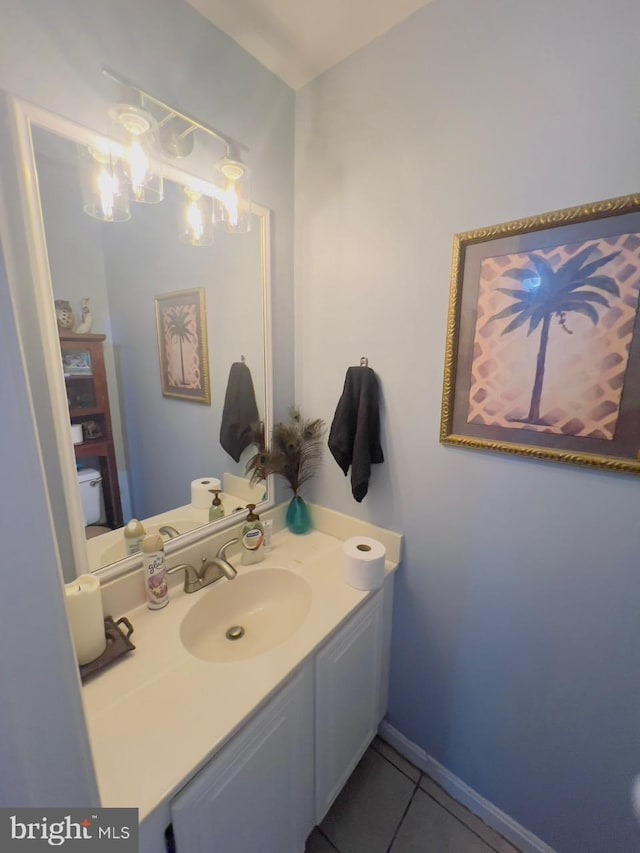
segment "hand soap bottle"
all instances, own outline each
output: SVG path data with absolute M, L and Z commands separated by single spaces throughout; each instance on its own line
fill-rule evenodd
M 264 528 L 258 514 L 254 512 L 255 508 L 255 504 L 248 504 L 246 508 L 250 510 L 241 531 L 242 557 L 241 561 L 243 565 L 247 565 L 254 564 L 263 560 L 265 555 L 263 550 L 264 532 Z
M 210 522 L 224 517 L 225 514 L 224 507 L 220 498 L 220 489 L 211 489 L 210 492 L 214 494 L 212 504 L 209 510 L 209 520 Z
M 128 556 L 138 553 L 142 550 L 142 542 L 146 534 L 146 532 L 141 522 L 133 518 L 124 526 L 124 533 L 126 552 Z

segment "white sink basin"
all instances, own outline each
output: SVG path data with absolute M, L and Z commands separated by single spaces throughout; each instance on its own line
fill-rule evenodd
M 180 627 L 181 642 L 193 656 L 211 662 L 229 662 L 250 658 L 270 650 L 285 641 L 304 623 L 311 606 L 311 588 L 304 579 L 290 571 L 280 568 L 255 569 L 243 575 L 241 566 L 235 579 L 216 582 L 208 591 L 195 593 L 200 598 L 184 617 Z M 228 632 L 231 636 L 242 634 L 238 639 L 229 639 Z
M 145 523 L 145 530 L 147 534 L 155 534 L 159 532 L 160 527 L 167 526 L 173 527 L 181 534 L 188 532 L 202 525 L 202 522 L 179 518 L 152 524 Z M 121 529 L 120 534 L 120 540 L 106 549 L 101 555 L 101 565 L 106 565 L 125 558 L 127 555 L 123 532 Z M 168 541 L 166 534 L 163 538 Z

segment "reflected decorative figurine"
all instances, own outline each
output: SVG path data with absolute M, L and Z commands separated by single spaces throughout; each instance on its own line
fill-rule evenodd
M 90 308 L 90 298 L 83 298 L 81 301 L 81 308 L 82 320 L 74 331 L 77 334 L 87 334 L 91 332 L 92 326 L 92 316 Z
M 56 299 L 55 302 L 55 307 L 57 323 L 60 330 L 65 331 L 72 331 L 75 324 L 75 318 L 74 313 L 68 300 Z
M 92 327 L 92 317 L 89 298 L 83 298 L 81 301 L 81 311 L 82 319 L 75 329 L 75 315 L 70 303 L 68 300 L 58 299 L 54 301 L 58 327 L 61 332 L 68 332 L 72 331 L 76 334 L 86 334 L 90 332 Z
M 293 493 L 286 515 L 287 528 L 294 534 L 306 534 L 311 528 L 311 520 L 308 507 L 299 493 L 301 486 L 316 474 L 322 458 L 322 440 L 325 430 L 325 422 L 321 419 L 303 420 L 298 408 L 291 408 L 290 413 L 290 421 L 286 424 L 280 423 L 275 426 L 272 432 L 270 447 L 261 446 L 261 442 L 256 441 L 260 449 L 247 463 L 247 473 L 251 475 L 251 483 L 255 484 L 265 479 L 270 474 L 278 474 L 285 478 Z

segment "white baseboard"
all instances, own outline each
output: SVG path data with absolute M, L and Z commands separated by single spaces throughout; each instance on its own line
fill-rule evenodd
M 553 849 L 540 839 L 471 788 L 464 782 L 384 720 L 379 727 L 379 735 L 409 761 L 429 776 L 457 801 L 466 807 L 492 828 L 524 853 L 556 853 Z

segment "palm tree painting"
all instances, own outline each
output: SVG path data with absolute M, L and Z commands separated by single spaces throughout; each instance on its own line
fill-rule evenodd
M 638 234 L 624 234 L 610 238 L 485 258 L 481 262 L 467 423 L 610 440 L 614 438 L 640 287 L 639 238 Z
M 210 405 L 209 371 L 206 332 L 205 293 L 203 288 L 164 294 L 156 298 L 156 313 L 162 392 L 163 396 L 180 398 Z
M 184 351 L 184 344 L 197 341 L 194 329 L 194 320 L 193 313 L 189 311 L 189 306 L 179 305 L 168 310 L 165 315 L 165 326 L 168 343 L 176 340 L 179 348 L 181 371 L 181 384 L 187 386 L 187 380 L 185 374 Z
M 573 334 L 567 322 L 572 312 L 584 315 L 596 326 L 601 316 L 598 309 L 610 307 L 610 297 L 620 297 L 620 291 L 615 279 L 597 272 L 619 255 L 617 251 L 586 263 L 596 247 L 592 245 L 586 247 L 554 269 L 547 259 L 540 254 L 530 253 L 529 258 L 532 267 L 513 267 L 503 272 L 503 277 L 514 279 L 520 284 L 519 288 L 497 288 L 515 301 L 491 317 L 490 321 L 514 317 L 502 330 L 501 335 L 509 334 L 528 323 L 528 336 L 541 327 L 534 382 L 529 410 L 524 422 L 531 424 L 546 424 L 541 418 L 540 409 L 550 328 L 554 319 L 566 334 Z

